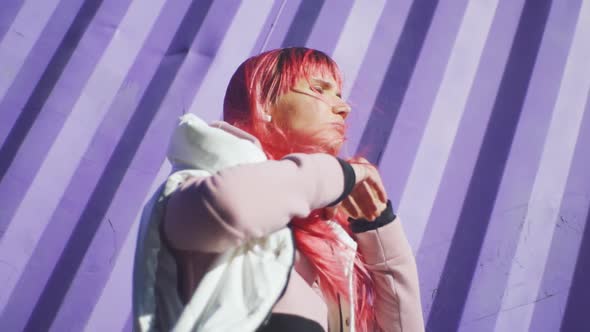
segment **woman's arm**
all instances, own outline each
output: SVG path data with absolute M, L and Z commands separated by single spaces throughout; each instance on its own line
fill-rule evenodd
M 418 274 L 414 256 L 405 236 L 402 225 L 397 218 L 381 227 L 356 234 L 356 239 L 359 250 L 365 259 L 367 269 L 371 270 L 375 284 L 375 311 L 377 323 L 382 331 L 424 331 L 424 324 L 420 299 Z
M 293 217 L 306 217 L 312 210 L 337 203 L 350 192 L 352 186 L 345 186 L 351 179 L 345 180 L 344 164 L 335 157 L 325 154 L 292 154 L 281 160 L 242 165 L 223 170 L 210 177 L 192 178 L 183 183 L 171 196 L 167 204 L 163 229 L 168 242 L 176 249 L 207 252 L 220 252 L 247 239 L 260 237 L 285 227 Z
M 352 164 L 356 174 L 361 172 L 358 168 L 364 164 L 369 177 L 354 187 L 350 195 L 339 205 L 351 216 L 351 229 L 355 235 L 360 253 L 364 256 L 367 269 L 371 270 L 375 283 L 375 307 L 377 323 L 382 331 L 424 331 L 424 325 L 420 300 L 419 283 L 417 269 L 413 253 L 404 233 L 402 225 L 394 213 L 378 172 L 366 159 L 356 158 L 357 164 Z

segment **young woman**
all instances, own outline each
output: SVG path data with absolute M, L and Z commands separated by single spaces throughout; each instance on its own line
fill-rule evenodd
M 224 121 L 208 125 L 193 115 L 184 116 L 173 136 L 168 153 L 175 170 L 146 209 L 141 224 L 134 277 L 134 321 L 137 330 L 215 331 L 424 331 L 415 261 L 399 220 L 395 216 L 376 168 L 361 157 L 346 161 L 336 157 L 345 139 L 345 120 L 352 109 L 341 97 L 341 75 L 334 61 L 320 51 L 303 48 L 286 48 L 263 53 L 244 62 L 234 74 L 227 89 L 224 106 Z

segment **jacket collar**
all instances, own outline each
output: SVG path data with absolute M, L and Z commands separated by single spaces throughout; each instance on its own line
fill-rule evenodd
M 223 121 L 218 121 L 209 125 L 193 114 L 189 113 L 182 116 L 178 125 L 174 131 L 168 149 L 167 156 L 171 163 L 174 171 L 185 169 L 201 169 L 213 173 L 225 168 L 248 162 L 259 162 L 267 159 L 258 140 L 250 134 Z

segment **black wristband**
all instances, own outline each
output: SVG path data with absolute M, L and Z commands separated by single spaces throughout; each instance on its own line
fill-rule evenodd
M 327 206 L 333 206 L 339 203 L 345 199 L 352 191 L 356 182 L 356 176 L 353 167 L 347 162 L 340 158 L 336 158 L 341 166 L 344 176 L 344 188 L 343 192 L 340 197 Z
M 364 218 L 356 219 L 349 217 L 348 220 L 350 222 L 350 226 L 353 233 L 360 233 L 365 232 L 370 230 L 374 230 L 390 223 L 396 219 L 396 216 L 393 212 L 392 204 L 390 200 L 388 200 L 387 205 L 384 211 L 374 221 L 370 221 Z

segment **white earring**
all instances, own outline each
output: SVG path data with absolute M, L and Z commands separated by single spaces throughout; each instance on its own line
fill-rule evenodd
M 266 122 L 271 122 L 272 118 L 272 116 L 270 114 L 266 113 L 264 113 L 263 116 L 263 120 Z

